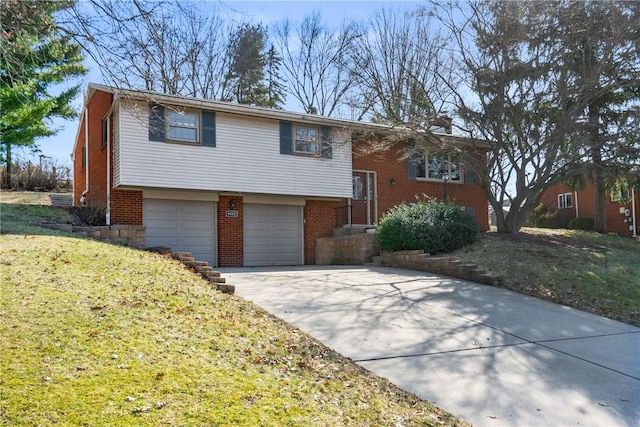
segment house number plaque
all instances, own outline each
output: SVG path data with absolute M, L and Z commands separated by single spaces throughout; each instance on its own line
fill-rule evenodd
M 226 210 L 225 216 L 228 217 L 233 218 L 238 217 L 238 211 L 236 210 Z

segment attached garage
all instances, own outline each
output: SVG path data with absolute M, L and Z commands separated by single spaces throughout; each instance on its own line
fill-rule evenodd
M 244 204 L 244 228 L 243 232 L 244 260 L 244 266 L 296 265 L 303 265 L 303 230 L 302 219 L 303 215 L 301 206 L 263 204 Z
M 155 199 L 143 199 L 143 216 L 147 246 L 169 246 L 175 251 L 182 251 L 191 252 L 197 261 L 207 261 L 212 266 L 217 266 L 216 246 L 216 202 Z

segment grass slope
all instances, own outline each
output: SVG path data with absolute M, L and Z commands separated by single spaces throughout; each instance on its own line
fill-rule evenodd
M 465 425 L 462 421 L 375 376 L 241 298 L 218 293 L 204 281 L 177 262 L 162 256 L 85 239 L 29 225 L 31 210 L 16 216 L 16 206 L 2 205 L 2 234 L 0 238 L 0 335 L 3 349 L 0 353 L 0 419 L 3 425 L 116 425 L 120 426 L 205 425 L 230 426 L 245 425 L 320 426 L 335 425 L 356 426 Z M 4 214 L 15 215 L 7 222 Z
M 504 287 L 530 295 L 553 301 L 635 325 L 640 326 L 640 240 L 630 238 L 573 230 L 523 229 L 518 235 L 503 235 L 496 233 L 487 233 L 477 242 L 451 254 L 467 262 L 473 262 L 486 269 L 504 275 Z

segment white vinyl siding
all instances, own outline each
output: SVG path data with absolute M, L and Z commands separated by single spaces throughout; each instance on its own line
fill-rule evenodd
M 120 185 L 163 188 L 182 188 L 198 190 L 343 198 L 351 196 L 351 145 L 347 132 L 335 132 L 334 135 L 343 135 L 344 140 L 334 142 L 332 159 L 302 156 L 281 155 L 279 147 L 279 120 L 250 117 L 217 112 L 216 117 L 216 149 L 180 144 L 171 144 L 149 141 L 147 128 L 141 120 L 147 109 L 136 110 L 132 115 L 123 109 L 121 114 L 120 171 Z
M 289 205 L 249 204 L 245 204 L 243 213 L 244 223 L 244 266 L 293 265 L 303 265 L 302 207 Z

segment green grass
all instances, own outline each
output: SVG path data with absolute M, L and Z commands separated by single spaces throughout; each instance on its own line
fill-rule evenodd
M 504 286 L 519 292 L 550 300 L 635 325 L 640 326 L 640 240 L 626 237 L 571 230 L 525 229 L 517 235 L 501 235 L 497 233 L 488 233 L 477 242 L 451 254 L 467 262 L 473 262 L 486 269 L 504 275 Z
M 16 206 L 3 204 L 0 243 L 0 335 L 3 344 L 0 354 L 0 419 L 3 426 L 68 425 L 169 426 L 180 425 L 377 426 L 461 425 L 465 423 L 368 372 L 299 331 L 239 297 L 218 293 L 206 282 L 171 258 L 37 228 L 31 209 L 16 217 Z

